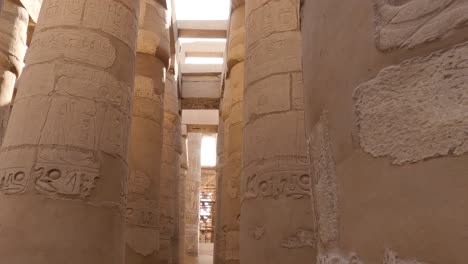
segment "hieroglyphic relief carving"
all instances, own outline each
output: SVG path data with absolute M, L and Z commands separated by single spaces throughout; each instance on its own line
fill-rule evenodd
M 285 239 L 280 242 L 281 246 L 285 248 L 300 248 L 307 247 L 316 248 L 316 240 L 315 233 L 313 230 L 307 229 L 300 229 L 292 235 Z
M 248 177 L 244 187 L 245 192 L 242 199 L 250 199 L 271 197 L 276 199 L 283 196 L 298 199 L 310 196 L 310 182 L 311 180 L 309 175 L 299 172 L 275 172 L 265 173 L 260 175 L 254 174 Z
M 250 46 L 258 40 L 263 38 L 273 33 L 283 32 L 297 30 L 299 26 L 299 16 L 298 12 L 299 0 L 292 0 L 288 1 L 269 1 L 262 6 L 249 13 L 246 18 L 246 30 L 249 34 L 247 46 Z
M 41 23 L 38 24 L 35 30 L 37 32 L 56 26 L 60 25 L 61 26 L 65 25 L 68 26 L 79 26 L 81 21 L 85 0 L 48 0 L 50 1 L 45 1 L 41 8 L 41 12 L 44 14 L 41 18 Z
M 327 114 L 323 113 L 319 121 L 313 129 L 310 141 L 310 156 L 312 168 L 313 182 L 313 188 L 312 186 L 315 207 L 317 211 L 318 233 L 321 242 L 326 245 L 338 242 L 339 230 L 337 183 L 335 163 L 332 152 L 330 138 L 328 128 Z
M 375 0 L 376 24 L 376 31 L 375 35 L 378 47 L 383 50 L 389 50 L 401 48 L 413 48 L 424 43 L 447 37 L 455 30 L 461 27 L 468 26 L 468 0 L 406 0 L 402 1 L 390 0 Z
M 129 116 L 111 107 L 107 107 L 106 111 L 104 115 L 102 132 L 100 140 L 100 149 L 110 154 L 119 156 L 126 159 L 128 152 L 128 141 L 130 130 L 130 125 L 131 121 Z
M 63 57 L 92 65 L 106 68 L 111 66 L 114 62 L 116 58 L 116 51 L 109 40 L 109 39 L 98 34 L 90 32 L 86 32 L 70 29 L 52 29 L 34 35 L 26 60 L 29 65 L 49 61 Z
M 138 26 L 135 15 L 129 8 L 118 1 L 112 0 L 101 0 L 99 1 L 87 1 L 83 18 L 83 24 L 88 27 L 99 29 L 114 36 L 128 45 L 133 50 L 135 49 Z
M 6 194 L 15 194 L 20 193 L 25 191 L 29 176 L 25 168 L 8 168 L 0 170 L 0 191 Z
M 41 134 L 41 144 L 58 145 L 69 145 L 92 150 L 95 148 L 96 121 L 97 110 L 93 101 L 63 97 L 57 97 L 52 100 L 47 119 Z
M 426 264 L 428 263 L 418 261 L 413 259 L 404 259 L 400 258 L 396 252 L 392 250 L 388 249 L 385 249 L 384 257 L 383 260 L 383 264 Z
M 34 169 L 34 177 L 35 189 L 41 193 L 51 195 L 72 196 L 79 196 L 83 198 L 90 196 L 92 191 L 96 186 L 96 182 L 99 178 L 99 165 L 93 153 L 85 153 L 77 151 L 58 149 L 42 149 L 38 152 L 37 159 Z
M 118 80 L 106 71 L 100 71 L 86 66 L 66 63 L 56 63 L 55 72 L 57 79 L 55 87 L 55 91 L 59 94 L 86 98 L 95 101 L 109 104 L 118 108 L 124 113 L 130 113 L 130 100 L 132 92 L 130 84 L 127 84 Z M 80 87 L 80 89 L 76 89 L 76 87 Z
M 141 200 L 127 202 L 126 215 L 126 223 L 131 226 L 148 227 L 157 228 L 159 220 L 158 204 L 156 201 L 152 200 L 141 199 Z
M 441 156 L 452 155 L 462 155 L 468 151 L 468 107 L 466 103 L 468 99 L 468 42 L 448 50 L 437 52 L 425 57 L 417 57 L 406 61 L 399 65 L 390 66 L 384 69 L 373 79 L 358 86 L 354 96 L 356 104 L 355 109 L 359 131 L 360 144 L 366 152 L 375 157 L 390 157 L 395 165 L 417 162 Z
M 149 189 L 151 185 L 151 181 L 150 177 L 143 172 L 142 171 L 132 170 L 129 175 L 128 188 L 129 193 L 136 194 L 145 194 Z
M 345 254 L 335 253 L 329 253 L 327 254 L 322 254 L 318 255 L 317 260 L 317 264 L 364 264 L 356 253 Z

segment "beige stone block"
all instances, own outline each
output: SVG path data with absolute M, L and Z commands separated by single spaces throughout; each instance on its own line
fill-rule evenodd
M 29 20 L 27 11 L 18 3 L 11 0 L 7 0 L 0 16 L 0 51 L 4 56 L 8 57 L 9 62 L 7 63 L 1 63 L 5 66 L 9 66 L 10 63 L 13 64 L 17 73 L 20 73 L 23 66 L 23 61 L 26 51 L 26 41 L 28 25 Z
M 244 104 L 246 117 L 245 115 L 244 120 L 246 123 L 256 119 L 258 117 L 270 113 L 287 111 L 291 109 L 290 94 L 290 81 L 289 74 L 281 74 L 272 76 L 259 81 L 254 84 L 249 86 L 245 91 Z
M 10 71 L 5 70 L 4 71 L 0 65 L 0 147 L 5 134 L 9 118 L 10 112 L 10 106 L 13 94 L 14 86 L 16 79 L 16 75 Z
M 298 72 L 302 70 L 302 60 L 301 39 L 300 32 L 285 32 L 281 33 L 273 34 L 260 40 L 249 48 L 246 53 L 246 84 L 250 84 L 263 78 L 276 74 L 292 72 Z M 247 37 L 252 33 L 247 30 Z
M 156 100 L 152 100 L 145 98 L 139 98 L 137 97 L 134 99 L 132 115 L 135 116 L 150 120 L 162 126 L 163 122 L 163 114 L 162 103 L 163 105 L 162 99 Z
M 36 154 L 34 149 L 13 149 L 15 150 L 4 151 L 0 152 L 0 159 L 2 160 L 2 164 L 0 168 L 0 191 L 4 194 L 17 194 L 25 192 L 28 188 L 28 183 L 30 183 L 31 175 L 31 169 L 33 165 L 33 161 Z
M 230 76 L 229 81 L 230 79 L 229 87 L 231 90 L 231 103 L 234 104 L 239 102 L 243 100 L 244 88 L 244 72 L 245 68 L 244 66 L 244 62 L 239 62 L 241 63 L 238 63 L 232 68 L 230 72 Z
M 36 33 L 32 41 L 26 60 L 29 65 L 33 64 L 46 62 L 57 59 L 62 57 L 84 63 L 105 68 L 111 67 L 116 59 L 116 51 L 109 39 L 99 34 L 91 32 L 72 29 L 51 29 L 51 30 Z
M 103 151 L 111 155 L 115 155 L 122 158 L 124 160 L 126 160 L 128 152 L 128 144 L 130 125 L 131 122 L 128 114 L 120 112 L 120 111 L 112 107 L 101 107 L 98 110 L 101 116 L 99 118 L 101 119 L 98 123 L 100 127 L 98 131 L 100 131 L 99 138 L 99 150 Z
M 16 97 L 17 101 L 25 98 L 29 96 L 39 96 L 37 95 L 47 96 L 54 90 L 55 86 L 55 63 L 45 63 L 43 64 L 33 65 L 26 68 L 17 82 L 18 86 L 18 91 Z
M 35 145 L 39 143 L 41 132 L 40 128 L 42 128 L 47 119 L 48 115 L 49 106 L 51 102 L 51 99 L 47 97 L 36 97 L 32 98 L 28 98 L 16 102 L 10 118 L 7 131 L 3 143 L 3 147 L 10 147 L 18 145 Z
M 264 5 L 257 7 L 259 8 L 252 9 L 258 0 L 257 0 L 252 3 L 247 3 L 246 25 L 246 29 L 248 33 L 247 42 L 247 46 L 249 47 L 256 42 L 274 33 L 293 31 L 299 30 L 299 0 L 265 1 Z
M 387 0 L 374 0 L 376 13 L 376 27 L 375 36 L 378 48 L 385 51 L 403 48 L 413 48 L 425 43 L 451 37 L 456 34 L 451 34 L 458 29 L 468 25 L 468 0 L 415 0 L 401 1 L 393 4 Z
M 36 26 L 35 32 L 39 32 L 44 30 L 50 28 L 58 26 L 78 26 L 80 25 L 84 10 L 85 0 L 72 0 L 56 1 L 50 0 L 52 1 L 45 1 L 41 8 L 42 15 L 41 19 L 41 23 Z M 24 0 L 21 2 L 32 2 L 34 1 L 28 0 Z M 33 20 L 37 21 L 37 17 L 35 20 L 33 17 Z
M 41 136 L 39 144 L 44 145 L 66 145 L 72 147 L 77 147 L 85 149 L 94 150 L 96 144 L 97 124 L 106 121 L 102 120 L 98 120 L 99 115 L 98 114 L 95 102 L 88 100 L 63 97 L 56 96 L 51 99 L 51 104 L 49 107 L 48 113 L 46 121 L 41 130 Z
M 467 65 L 468 42 L 451 49 L 435 53 L 425 57 L 418 57 L 384 69 L 373 79 L 360 85 L 356 90 L 355 94 L 357 119 L 361 144 L 364 150 L 375 157 L 389 157 L 394 164 L 401 164 L 420 161 L 441 156 L 454 155 L 462 155 L 468 151 L 468 138 L 466 132 L 468 128 L 468 106 Z
M 290 112 L 270 114 L 260 118 L 244 127 L 243 142 L 244 147 L 243 156 L 244 164 L 248 164 L 256 160 L 267 159 L 271 159 L 280 156 L 287 156 L 301 158 L 306 156 L 304 124 L 304 113 L 301 111 L 290 111 Z
M 233 11 L 230 19 L 230 23 L 228 45 L 228 65 L 232 64 L 236 61 L 243 61 L 245 56 L 245 25 L 244 27 L 245 19 L 245 6 L 243 5 Z
M 111 35 L 129 46 L 131 50 L 135 50 L 137 36 L 138 24 L 135 11 L 128 8 L 128 5 L 124 5 L 121 1 L 111 0 L 102 0 L 98 1 L 87 1 L 82 22 L 85 27 L 87 27 L 100 30 Z M 137 2 L 127 0 L 126 3 Z M 102 10 L 106 10 L 108 12 L 102 12 Z

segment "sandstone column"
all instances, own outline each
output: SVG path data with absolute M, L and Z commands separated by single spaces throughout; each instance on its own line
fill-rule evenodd
M 246 49 L 244 103 L 244 110 L 242 191 L 240 248 L 241 263 L 246 264 L 299 263 L 307 263 L 315 259 L 315 238 L 313 216 L 310 206 L 310 177 L 308 173 L 308 161 L 304 129 L 304 118 L 302 92 L 301 41 L 299 22 L 299 0 L 246 1 Z
M 233 10 L 230 21 L 229 37 L 227 53 L 227 79 L 225 85 L 222 112 L 221 116 L 223 128 L 223 143 L 222 147 L 223 151 L 221 172 L 218 186 L 221 190 L 218 194 L 217 202 L 219 210 L 217 214 L 218 226 L 217 230 L 218 234 L 217 247 L 220 258 L 215 264 L 230 264 L 239 263 L 239 241 L 240 207 L 240 182 L 242 162 L 242 135 L 244 76 L 245 32 L 245 6 L 241 1 L 233 2 Z
M 2 9 L 0 6 L 0 146 L 1 146 L 7 125 L 9 117 L 15 82 L 23 68 L 23 62 L 26 50 L 27 33 L 29 17 L 27 10 L 15 0 L 6 0 Z
M 178 187 L 180 162 L 179 162 L 181 151 L 181 134 L 180 130 L 181 124 L 179 116 L 179 106 L 177 88 L 177 83 L 173 74 L 169 73 L 167 79 L 164 100 L 164 120 L 163 124 L 164 130 L 162 156 L 160 191 L 160 222 L 161 230 L 160 241 L 161 251 L 159 264 L 175 263 L 178 259 L 178 198 L 179 192 Z
M 304 81 L 304 91 L 306 107 L 306 125 L 311 156 L 311 171 L 318 231 L 317 236 L 319 251 L 318 263 L 378 263 L 389 264 L 468 263 L 468 256 L 465 251 L 468 246 L 468 205 L 467 201 L 468 171 L 468 81 L 468 41 L 468 0 L 459 0 L 447 2 L 434 0 L 427 1 L 411 0 L 399 1 L 381 0 L 349 1 L 331 0 L 327 1 L 304 1 L 302 21 Z
M 187 255 L 194 256 L 198 256 L 199 242 L 199 207 L 201 172 L 201 147 L 202 133 L 189 133 L 188 136 L 187 148 L 188 152 L 188 169 L 186 177 L 185 196 L 185 202 L 186 206 L 185 215 L 185 251 Z
M 130 175 L 128 185 L 126 245 L 126 264 L 145 263 L 156 263 L 159 259 L 159 238 L 160 234 L 159 215 L 159 201 L 163 130 L 163 113 L 165 74 L 168 61 L 168 31 L 167 10 L 156 1 L 148 0 L 140 0 L 140 13 L 137 48 L 136 74 L 132 116 L 132 125 L 129 162 L 130 168 Z
M 41 11 L 38 25 L 26 59 L 26 66 L 18 83 L 18 91 L 0 154 L 0 223 L 0 253 L 4 263 L 26 263 L 49 264 L 76 263 L 123 263 L 124 258 L 123 217 L 123 206 L 124 185 L 128 173 L 127 158 L 130 123 L 130 105 L 134 83 L 135 47 L 137 32 L 138 2 L 127 0 L 57 1 L 45 0 Z
M 214 264 L 217 264 L 222 262 L 224 258 L 224 240 L 225 242 L 224 234 L 219 216 L 220 216 L 222 210 L 220 201 L 221 199 L 221 194 L 223 191 L 221 182 L 222 178 L 222 171 L 224 160 L 224 123 L 222 118 L 223 98 L 221 97 L 219 122 L 218 126 L 217 139 L 217 148 L 216 177 L 216 214 L 214 218 L 215 219 L 214 242 L 214 253 L 213 260 Z
M 184 263 L 185 253 L 185 224 L 186 218 L 185 220 L 186 202 L 186 175 L 188 167 L 187 152 L 187 139 L 185 135 L 182 135 L 181 142 L 182 152 L 180 156 L 179 183 L 179 194 L 178 198 L 179 220 L 178 219 L 179 229 L 178 238 L 179 244 L 178 249 L 179 247 L 179 257 L 180 263 Z

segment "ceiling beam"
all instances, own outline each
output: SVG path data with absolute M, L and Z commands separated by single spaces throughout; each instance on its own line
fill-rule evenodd
M 227 38 L 227 31 L 225 30 L 215 30 L 195 29 L 178 29 L 178 37 L 181 38 L 223 38 L 223 39 Z
M 222 58 L 224 57 L 224 53 L 222 52 L 186 52 L 185 56 L 188 57 L 194 57 L 211 58 Z
M 220 102 L 219 98 L 182 98 L 181 101 L 181 106 L 183 110 L 187 109 L 196 110 L 217 109 L 219 109 L 220 103 Z
M 200 125 L 188 124 L 187 127 L 187 132 L 190 133 L 197 133 L 212 134 L 216 134 L 218 131 L 218 126 L 216 125 Z

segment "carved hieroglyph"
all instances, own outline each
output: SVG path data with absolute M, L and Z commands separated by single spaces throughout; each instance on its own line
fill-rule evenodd
M 376 24 L 376 32 L 375 34 L 377 45 L 381 50 L 389 50 L 401 48 L 413 48 L 421 44 L 450 36 L 453 32 L 459 28 L 468 26 L 468 0 L 375 0 Z
M 307 247 L 316 248 L 316 239 L 314 230 L 310 229 L 299 229 L 301 230 L 297 230 L 297 232 L 292 235 L 281 241 L 281 246 L 285 248 L 300 248 Z
M 373 79 L 360 85 L 355 91 L 357 123 L 359 128 L 361 145 L 365 151 L 376 157 L 389 156 L 395 164 L 400 164 L 419 161 L 440 156 L 465 154 L 468 150 L 468 103 L 468 43 L 464 43 L 451 49 L 435 53 L 425 57 L 419 57 L 408 60 L 399 65 L 391 66 L 384 69 Z

